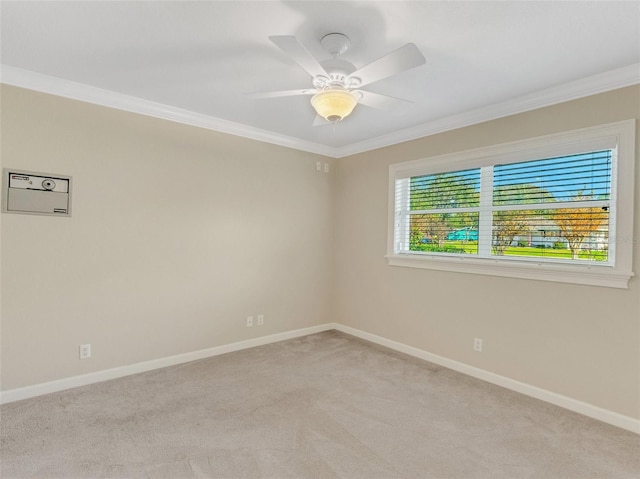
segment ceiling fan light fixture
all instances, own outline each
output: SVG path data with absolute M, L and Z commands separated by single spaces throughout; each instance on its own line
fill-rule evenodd
M 350 114 L 358 103 L 358 97 L 354 94 L 346 90 L 331 89 L 316 93 L 311 99 L 311 103 L 317 114 L 324 118 L 328 121 L 333 122 L 340 121 Z

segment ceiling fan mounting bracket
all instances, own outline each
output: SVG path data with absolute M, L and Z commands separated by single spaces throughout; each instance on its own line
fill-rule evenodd
M 350 46 L 350 39 L 346 35 L 339 33 L 330 33 L 321 38 L 321 45 L 324 50 L 334 57 L 339 56 L 347 52 Z
M 331 79 L 323 75 L 318 75 L 314 77 L 313 78 L 312 83 L 314 87 L 315 88 L 319 90 L 323 89 L 325 86 L 329 84 L 330 80 Z
M 319 90 L 325 89 L 331 87 L 338 87 L 342 89 L 349 90 L 359 87 L 361 83 L 360 79 L 356 77 L 351 77 L 341 72 L 328 72 L 328 76 L 320 75 L 314 77 L 312 82 L 314 87 Z

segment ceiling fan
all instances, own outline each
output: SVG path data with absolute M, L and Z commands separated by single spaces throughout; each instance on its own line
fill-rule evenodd
M 331 55 L 331 59 L 320 62 L 293 36 L 270 36 L 269 40 L 287 54 L 304 70 L 312 77 L 312 88 L 293 90 L 258 92 L 246 94 L 250 98 L 270 98 L 301 95 L 312 95 L 311 103 L 317 114 L 314 126 L 342 120 L 352 112 L 358 103 L 378 109 L 388 109 L 400 103 L 409 103 L 409 101 L 364 90 L 362 87 L 404 71 L 411 69 L 426 63 L 424 56 L 414 44 L 409 43 L 386 55 L 358 69 L 351 63 L 340 57 L 350 48 L 350 40 L 346 35 L 339 33 L 330 33 L 321 39 L 322 48 Z

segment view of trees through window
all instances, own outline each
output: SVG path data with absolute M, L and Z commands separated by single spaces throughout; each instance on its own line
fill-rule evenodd
M 480 192 L 480 169 L 463 171 L 416 177 L 411 178 L 410 193 L 410 207 L 413 212 L 425 211 L 425 214 L 415 214 L 410 217 L 411 251 L 445 252 L 450 253 L 477 253 Z
M 583 154 L 459 171 L 412 177 L 408 181 L 408 250 L 418 252 L 472 254 L 486 256 L 540 257 L 575 260 L 608 261 L 611 182 L 611 149 Z

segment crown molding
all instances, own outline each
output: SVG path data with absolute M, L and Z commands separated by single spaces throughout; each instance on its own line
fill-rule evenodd
M 338 158 L 344 157 L 416 139 L 447 131 L 557 104 L 629 86 L 640 83 L 640 62 L 631 65 L 560 85 L 537 91 L 530 94 L 495 104 L 486 106 L 426 123 L 369 140 L 338 148 L 336 152 Z
M 548 106 L 640 83 L 640 62 L 631 65 L 542 90 L 506 101 L 446 117 L 368 140 L 336 148 L 221 119 L 158 103 L 7 65 L 0 65 L 0 82 L 10 85 L 117 109 L 194 126 L 334 158 L 340 158 L 389 146 L 435 134 Z
M 7 65 L 0 64 L 0 82 L 14 86 L 112 108 L 207 129 L 220 132 L 330 157 L 335 157 L 335 148 L 264 130 L 179 108 L 99 88 L 84 84 Z

